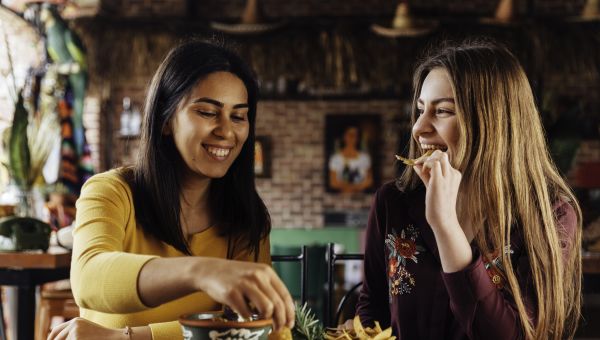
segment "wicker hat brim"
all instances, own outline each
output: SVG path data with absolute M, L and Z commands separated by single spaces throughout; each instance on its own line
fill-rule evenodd
M 284 22 L 261 23 L 251 24 L 237 23 L 233 23 L 211 22 L 210 27 L 215 30 L 221 31 L 229 34 L 236 35 L 249 35 L 266 33 L 277 29 L 283 26 Z
M 374 32 L 380 35 L 388 37 L 412 37 L 425 35 L 429 33 L 434 30 L 438 25 L 434 23 L 428 23 L 430 24 L 411 27 L 393 28 L 395 27 L 386 27 L 376 24 L 372 24 L 371 28 Z

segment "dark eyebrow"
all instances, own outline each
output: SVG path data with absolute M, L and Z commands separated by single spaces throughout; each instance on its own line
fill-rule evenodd
M 203 102 L 211 104 L 220 108 L 221 108 L 225 107 L 223 103 L 213 99 L 205 97 L 201 97 L 203 98 L 194 99 L 192 103 L 199 103 Z M 233 106 L 233 109 L 245 108 L 249 107 L 247 103 L 242 103 L 244 104 L 237 104 Z
M 434 99 L 431 103 L 435 105 L 440 103 L 441 102 L 449 102 L 453 104 L 455 104 L 455 102 L 454 98 L 448 97 L 443 97 L 445 98 L 440 98 Z M 423 104 L 423 100 L 419 98 L 418 101 L 418 103 Z

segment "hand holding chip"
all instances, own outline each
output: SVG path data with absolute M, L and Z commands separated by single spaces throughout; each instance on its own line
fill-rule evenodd
M 434 230 L 441 228 L 451 223 L 458 223 L 458 219 L 456 209 L 457 198 L 462 176 L 461 172 L 451 166 L 447 153 L 437 150 L 428 156 L 417 159 L 413 168 L 426 187 L 426 218 L 428 222 Z

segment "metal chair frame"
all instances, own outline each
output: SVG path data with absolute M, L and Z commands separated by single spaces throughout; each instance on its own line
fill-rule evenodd
M 307 250 L 307 246 L 302 246 L 300 255 L 272 255 L 271 258 L 272 262 L 301 262 L 301 271 L 300 275 L 301 279 L 301 305 L 305 304 L 307 300 L 306 296 L 307 288 L 308 259 Z
M 335 319 L 332 318 L 333 314 L 333 303 L 334 285 L 335 281 L 334 274 L 335 263 L 338 261 L 359 260 L 364 260 L 364 254 L 360 253 L 336 254 L 334 250 L 334 243 L 328 243 L 326 252 L 328 257 L 326 258 L 327 264 L 327 300 L 325 305 L 324 320 L 324 325 L 327 327 L 335 327 L 335 322 L 337 322 L 349 295 L 353 293 L 363 282 L 358 283 L 347 292 L 342 299 L 339 304 L 335 314 Z

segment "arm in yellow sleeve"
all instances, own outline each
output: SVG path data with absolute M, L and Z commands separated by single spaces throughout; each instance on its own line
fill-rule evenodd
M 153 340 L 183 339 L 182 330 L 181 326 L 178 321 L 171 321 L 173 322 L 168 322 L 152 324 L 149 325 L 151 329 Z M 257 262 L 271 265 L 270 246 L 270 241 L 267 236 L 261 243 Z M 241 252 L 233 259 L 244 261 L 253 261 L 253 255 L 248 255 L 247 252 Z
M 78 305 L 84 308 L 109 313 L 129 313 L 147 309 L 139 297 L 137 289 L 137 277 L 143 265 L 156 256 L 127 253 L 122 250 L 125 237 L 128 228 L 135 228 L 134 215 L 132 211 L 131 194 L 126 183 L 119 179 L 113 174 L 98 174 L 88 180 L 82 189 L 81 195 L 77 203 L 76 227 L 74 231 L 74 244 L 71 271 L 71 281 L 73 293 Z
M 157 323 L 149 325 L 151 329 L 152 337 L 153 340 L 183 340 L 183 333 L 182 328 L 178 321 L 170 321 L 172 322 Z

